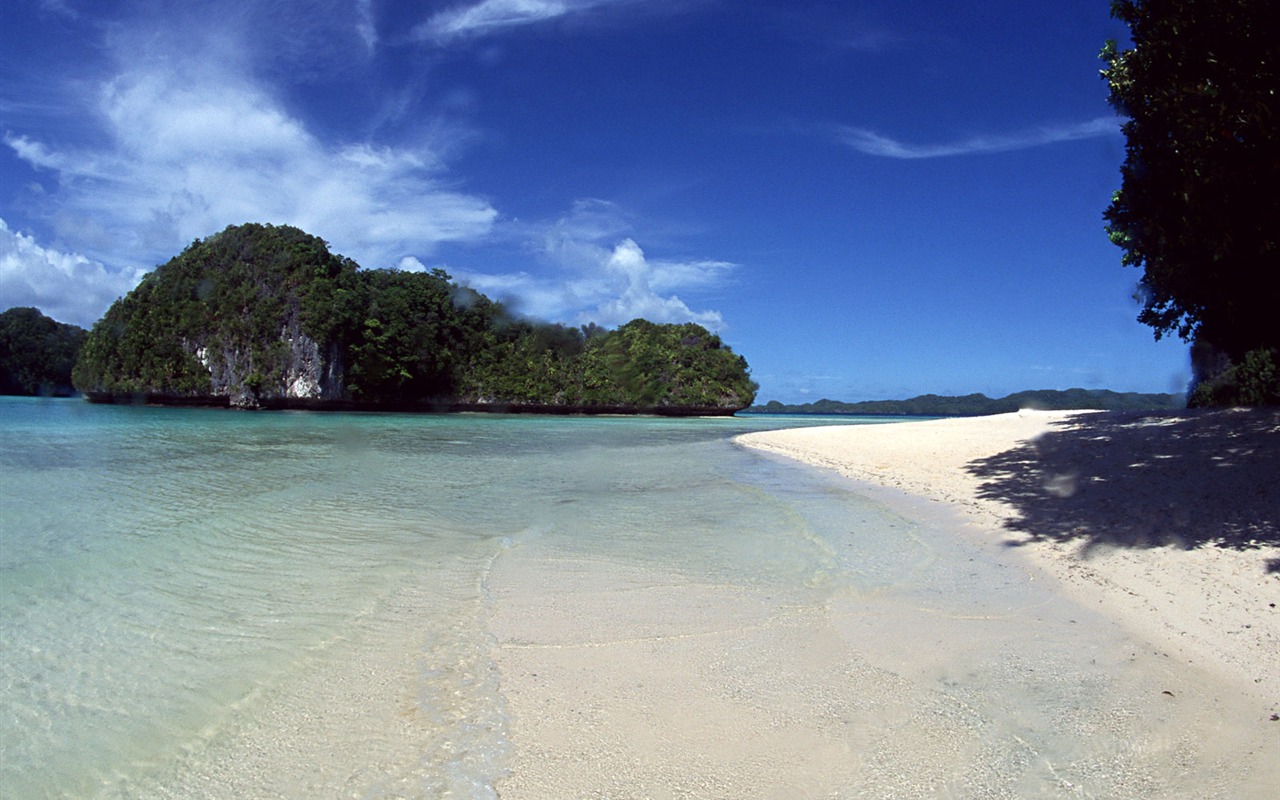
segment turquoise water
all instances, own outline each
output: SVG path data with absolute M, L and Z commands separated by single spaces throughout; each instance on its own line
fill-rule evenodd
M 439 717 L 450 738 L 468 730 L 470 756 L 458 761 L 456 743 L 398 742 L 374 720 L 358 733 L 362 747 L 394 759 L 411 758 L 394 791 L 433 797 L 451 788 L 488 786 L 503 767 L 503 723 L 496 687 L 470 681 L 463 666 L 483 653 L 483 574 L 496 554 L 531 537 L 554 537 L 621 558 L 733 581 L 821 588 L 837 568 L 829 548 L 798 524 L 793 509 L 770 496 L 770 484 L 787 485 L 786 469 L 732 446 L 727 439 L 740 431 L 796 425 L 796 419 L 666 419 L 274 413 L 97 406 L 81 402 L 0 398 L 0 677 L 1 791 L 12 797 L 165 795 L 181 774 L 198 772 L 222 739 L 244 729 L 277 696 L 323 708 L 334 700 L 305 695 L 307 677 L 355 668 L 353 658 L 394 664 L 415 674 L 417 710 Z M 372 797 L 383 772 L 354 793 Z
M 815 725 L 840 724 L 854 757 L 828 766 L 861 765 L 838 796 L 1021 796 L 1248 797 L 1237 754 L 1262 752 L 1248 736 L 1241 748 L 1219 725 L 1239 708 L 1176 662 L 1061 597 L 997 549 L 966 543 L 950 522 L 873 502 L 836 477 L 738 447 L 730 439 L 745 431 L 856 420 L 773 417 L 692 420 L 461 415 L 266 413 L 89 405 L 80 401 L 0 398 L 0 796 L 7 798 L 496 797 L 512 760 L 511 727 L 488 625 L 495 604 L 487 584 L 497 562 L 509 572 L 548 554 L 659 578 L 653 584 L 736 587 L 781 609 L 800 609 L 830 619 L 839 657 L 815 668 L 813 692 L 769 690 L 804 703 Z M 765 649 L 723 653 L 725 675 L 786 673 L 789 654 Z M 867 731 L 903 724 L 872 742 Z

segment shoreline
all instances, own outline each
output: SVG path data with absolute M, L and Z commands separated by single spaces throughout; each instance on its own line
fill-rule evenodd
M 1100 589 L 1098 579 L 1119 580 L 1109 544 L 1095 544 L 1086 563 L 1042 532 L 999 530 L 1001 519 L 1040 520 L 1034 492 L 994 496 L 1006 474 L 978 474 L 1033 438 L 1046 445 L 1074 414 L 1031 415 L 757 432 L 739 436 L 742 453 L 784 484 L 795 470 L 795 493 L 773 495 L 770 534 L 827 548 L 807 582 L 755 582 L 636 557 L 634 550 L 603 551 L 572 538 L 537 536 L 514 541 L 495 558 L 484 580 L 492 658 L 506 721 L 507 764 L 492 788 L 504 800 L 574 797 L 801 797 L 1078 796 L 1268 798 L 1280 777 L 1280 721 L 1273 721 L 1275 615 L 1255 620 L 1241 655 L 1249 664 L 1211 662 L 1199 649 L 1205 642 L 1138 624 L 1143 618 L 1169 621 L 1158 591 L 1187 588 L 1146 575 L 1156 589 L 1130 582 Z M 1240 559 L 1253 566 L 1234 575 L 1265 590 L 1279 580 L 1259 567 L 1278 547 L 1242 553 L 1214 547 L 1192 548 L 1193 566 L 1149 546 L 1119 560 L 1185 577 L 1199 567 L 1210 581 Z M 835 470 L 860 482 L 851 490 L 843 477 L 815 474 L 750 447 Z M 1098 433 L 1100 423 L 1133 424 L 1136 418 L 1103 416 L 1078 429 Z M 1083 497 L 1060 481 L 1050 484 L 1066 499 Z
M 464 399 L 446 396 L 430 398 L 375 401 L 281 395 L 227 394 L 180 394 L 161 392 L 88 391 L 74 396 L 96 405 L 109 405 L 228 409 L 256 411 L 371 412 L 440 414 L 474 413 L 500 415 L 585 416 L 730 417 L 743 409 L 729 406 L 697 405 L 579 404 L 492 399 Z
M 922 498 L 958 512 L 978 541 L 1013 547 L 1055 580 L 1072 599 L 1109 617 L 1180 662 L 1207 670 L 1232 684 L 1271 714 L 1280 713 L 1280 516 L 1280 490 L 1268 485 L 1265 475 L 1275 475 L 1280 446 L 1280 412 L 1239 410 L 1177 413 L 1029 411 L 994 416 L 755 432 L 736 437 L 737 444 L 842 474 L 871 495 L 895 505 Z

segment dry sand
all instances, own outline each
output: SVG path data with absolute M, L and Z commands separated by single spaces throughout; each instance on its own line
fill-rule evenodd
M 820 604 L 747 586 L 698 583 L 678 574 L 529 542 L 496 560 L 487 578 L 495 661 L 509 725 L 509 768 L 495 790 L 505 800 L 560 798 L 1128 797 L 1271 798 L 1280 782 L 1280 683 L 1276 461 L 1280 414 L 1141 415 L 1026 413 L 987 418 L 767 432 L 742 436 L 743 444 L 842 472 L 852 490 L 921 520 L 933 513 L 959 550 L 941 549 L 946 564 L 968 557 L 941 596 L 836 594 Z M 943 502 L 923 508 L 919 496 Z
M 1280 712 L 1280 446 L 1280 411 L 1232 411 L 1168 414 L 1025 411 L 1015 414 L 886 425 L 826 427 L 747 434 L 740 443 L 834 470 L 855 480 L 962 507 L 972 525 L 1023 549 L 1082 602 L 1100 607 L 1140 634 L 1170 649 L 1181 660 L 1216 670 Z

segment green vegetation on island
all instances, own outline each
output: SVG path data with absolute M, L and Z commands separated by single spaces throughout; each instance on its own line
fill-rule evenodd
M 789 405 L 774 401 L 747 409 L 748 413 L 840 415 L 947 416 L 980 416 L 1014 412 L 1028 408 L 1044 410 L 1176 410 L 1184 407 L 1183 394 L 1118 393 L 1108 390 L 1088 390 L 1076 388 L 1067 390 L 1041 390 L 1025 391 L 994 399 L 980 393 L 958 396 L 923 395 L 904 400 L 890 400 L 847 402 L 824 399 L 811 403 Z
M 0 313 L 0 394 L 35 396 L 68 396 L 74 393 L 71 374 L 78 354 L 88 334 L 83 328 L 55 321 L 32 307 L 15 307 Z
M 725 346 L 718 336 L 695 324 L 657 324 L 637 319 L 611 331 L 592 325 L 576 328 L 515 317 L 500 303 L 452 281 L 444 271 L 420 272 L 360 268 L 352 260 L 330 253 L 324 241 L 289 226 L 245 224 L 194 242 L 177 256 L 147 275 L 134 290 L 113 305 L 91 331 L 73 373 L 75 386 L 94 400 L 143 399 L 150 402 L 235 405 L 241 407 L 312 407 L 686 414 L 730 414 L 751 404 L 756 390 L 745 360 Z
M 1122 264 L 1143 269 L 1137 293 L 1143 307 L 1137 319 L 1153 328 L 1156 338 L 1172 333 L 1191 343 L 1196 382 L 1187 402 L 1193 406 L 1280 405 L 1280 325 L 1276 322 L 1275 291 L 1264 288 L 1280 271 L 1280 115 L 1280 19 L 1272 0 L 1230 0 L 1151 3 L 1138 0 L 1112 0 L 1112 15 L 1129 26 L 1133 47 L 1122 51 L 1112 40 L 1102 50 L 1110 103 L 1123 117 L 1127 145 L 1121 185 L 1104 215 L 1110 240 L 1123 249 Z

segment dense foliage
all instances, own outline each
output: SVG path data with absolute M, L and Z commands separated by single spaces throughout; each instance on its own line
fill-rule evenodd
M 0 313 L 0 394 L 17 395 L 65 396 L 73 393 L 71 372 L 79 351 L 87 336 L 87 331 L 79 327 L 58 322 L 29 307 L 16 307 Z
M 1102 50 L 1111 103 L 1126 118 L 1127 151 L 1120 188 L 1105 214 L 1110 239 L 1124 250 L 1122 264 L 1143 268 L 1140 321 L 1153 327 L 1157 338 L 1169 333 L 1210 344 L 1239 365 L 1254 351 L 1254 359 L 1280 360 L 1280 324 L 1276 324 L 1275 293 L 1264 288 L 1280 277 L 1280 76 L 1280 17 L 1269 0 L 1114 0 L 1112 14 L 1129 25 L 1134 47 L 1121 51 L 1112 41 Z
M 1020 392 L 994 399 L 980 393 L 961 396 L 924 395 L 904 400 L 865 401 L 849 403 L 826 399 L 799 405 L 785 405 L 776 400 L 747 410 L 757 413 L 884 415 L 923 416 L 975 416 L 1015 412 L 1027 408 L 1046 410 L 1168 410 L 1182 408 L 1184 404 L 1181 394 L 1118 393 L 1108 390 L 1088 390 L 1076 388 L 1067 390 L 1037 390 Z
M 1206 377 L 1198 382 L 1188 398 L 1188 405 L 1194 407 L 1251 406 L 1280 406 L 1280 367 L 1276 349 L 1259 349 L 1248 352 L 1237 364 L 1228 363 L 1225 368 Z
M 134 290 L 114 304 L 94 327 L 73 375 L 77 387 L 85 391 L 132 392 L 162 392 L 177 395 L 199 395 L 210 391 L 210 372 L 200 353 L 235 353 L 240 377 L 251 387 L 278 385 L 283 379 L 290 355 L 280 336 L 287 324 L 321 334 L 333 332 L 330 316 L 356 282 L 354 262 L 331 255 L 323 241 L 293 228 L 247 224 L 195 242 L 180 255 L 145 276 Z
M 453 283 L 447 274 L 360 269 L 353 261 L 331 254 L 323 241 L 293 228 L 251 224 L 231 228 L 200 242 L 148 275 L 132 293 L 118 301 L 94 328 L 75 371 L 76 386 L 95 396 L 142 394 L 161 400 L 240 398 L 243 405 L 287 405 L 290 400 L 363 405 L 530 408 L 556 410 L 733 411 L 751 404 L 755 391 L 746 362 L 698 325 L 658 325 L 639 319 L 610 332 L 593 325 L 575 328 L 520 319 L 482 294 Z

